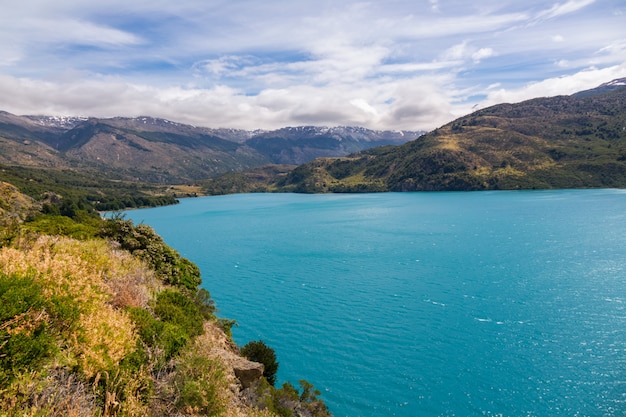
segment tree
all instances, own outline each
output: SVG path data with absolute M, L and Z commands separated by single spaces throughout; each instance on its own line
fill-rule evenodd
M 276 375 L 278 368 L 278 364 L 274 350 L 266 345 L 263 341 L 259 340 L 260 341 L 253 341 L 249 342 L 241 348 L 241 354 L 252 361 L 262 363 L 264 366 L 264 371 L 263 375 L 266 379 L 268 383 L 274 386 L 276 381 Z

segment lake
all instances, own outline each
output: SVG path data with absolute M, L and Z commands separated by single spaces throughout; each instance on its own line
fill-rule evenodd
M 261 339 L 276 351 L 280 365 L 277 380 L 296 383 L 303 378 L 315 385 L 335 416 L 365 417 L 382 416 L 619 416 L 626 414 L 626 190 L 561 190 L 557 191 L 514 191 L 308 195 L 296 194 L 252 194 L 184 199 L 179 205 L 125 212 L 128 219 L 149 224 L 171 245 L 201 268 L 204 286 L 215 298 L 221 317 L 237 319 L 233 334 L 238 345 Z

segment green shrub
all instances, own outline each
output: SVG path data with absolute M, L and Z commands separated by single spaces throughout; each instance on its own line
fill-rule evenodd
M 16 374 L 33 370 L 56 351 L 56 336 L 61 329 L 70 329 L 79 315 L 75 303 L 68 299 L 54 298 L 46 298 L 39 283 L 29 276 L 8 275 L 0 273 L 0 385 L 11 380 Z
M 203 333 L 203 326 L 204 318 L 203 313 L 194 300 L 177 291 L 171 290 L 165 290 L 158 294 L 153 306 L 154 316 L 147 310 L 140 308 L 129 308 L 129 312 L 136 326 L 140 339 L 149 347 L 157 347 L 163 350 L 163 359 L 168 360 L 176 354 L 187 344 L 190 339 Z
M 164 322 L 152 316 L 149 311 L 137 307 L 128 309 L 131 317 L 135 323 L 140 339 L 147 347 L 160 349 L 162 353 L 160 358 L 155 358 L 160 365 L 171 358 L 183 348 L 189 340 L 189 336 L 182 331 L 179 326 L 171 323 Z M 129 357 L 129 367 L 132 363 L 131 361 L 139 361 L 146 356 L 145 350 L 141 349 L 136 352 L 137 357 Z
M 325 403 L 319 397 L 320 391 L 315 389 L 313 385 L 305 380 L 300 380 L 299 383 L 302 390 L 301 394 L 290 382 L 284 383 L 282 387 L 274 392 L 273 399 L 273 408 L 281 417 L 293 417 L 295 409 L 299 408 L 301 412 L 297 415 L 302 415 L 303 409 L 308 412 L 304 415 L 309 415 L 315 417 L 330 417 L 331 415 Z
M 201 288 L 197 292 L 194 298 L 195 303 L 203 317 L 208 320 L 209 319 L 214 318 L 214 314 L 216 309 L 214 300 L 212 299 L 210 294 L 208 290 Z
M 51 235 L 59 235 L 66 236 L 81 240 L 85 240 L 95 237 L 102 222 L 98 219 L 89 219 L 79 222 L 72 219 L 72 218 L 60 215 L 40 215 L 24 225 L 26 229 L 42 234 Z
M 20 223 L 17 219 L 6 218 L 2 218 L 0 213 L 0 247 L 7 246 L 9 245 L 19 236 L 21 228 Z M 0 202 L 2 201 L 0 198 Z
M 299 402 L 299 392 L 291 383 L 285 382 L 281 388 L 276 390 L 273 392 L 272 401 L 273 410 L 282 417 L 293 417 L 294 415 L 293 411 Z
M 227 384 L 224 371 L 218 361 L 202 356 L 189 353 L 183 357 L 178 365 L 175 379 L 176 385 L 179 389 L 179 394 L 176 402 L 176 406 L 181 409 L 191 409 L 196 414 L 200 414 L 208 416 L 213 416 L 218 415 L 225 411 L 226 405 L 224 399 L 221 398 L 220 393 L 227 389 Z
M 241 348 L 241 354 L 252 361 L 262 363 L 265 369 L 263 375 L 270 384 L 274 387 L 276 380 L 276 375 L 279 365 L 277 361 L 276 355 L 274 350 L 266 345 L 263 341 L 259 340 L 260 341 L 253 341 L 249 342 Z
M 134 227 L 132 220 L 124 220 L 119 214 L 106 221 L 99 235 L 102 237 L 114 240 L 120 244 L 121 248 L 126 250 L 145 261 L 153 268 L 164 283 L 176 286 L 191 292 L 195 293 L 201 281 L 199 268 L 166 244 L 158 234 L 149 226 L 141 224 Z
M 203 333 L 203 315 L 199 308 L 191 299 L 177 291 L 169 290 L 164 290 L 158 294 L 154 308 L 154 312 L 162 321 L 174 324 L 180 328 L 182 332 L 191 337 L 199 335 Z
M 238 326 L 237 321 L 234 319 L 220 318 L 216 320 L 219 327 L 220 327 L 228 337 L 228 338 L 232 340 L 232 327 L 234 326 Z

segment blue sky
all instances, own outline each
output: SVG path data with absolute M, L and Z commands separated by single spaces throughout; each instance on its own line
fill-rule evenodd
M 478 108 L 503 102 L 516 102 L 534 97 L 570 94 L 626 75 L 626 4 L 621 0 L 508 1 L 504 0 L 447 1 L 443 0 L 298 1 L 260 0 L 109 0 L 103 3 L 84 0 L 20 0 L 4 6 L 0 18 L 0 109 L 18 114 L 74 115 L 104 117 L 148 115 L 201 126 L 264 129 L 303 125 L 357 125 L 375 129 L 431 129 Z

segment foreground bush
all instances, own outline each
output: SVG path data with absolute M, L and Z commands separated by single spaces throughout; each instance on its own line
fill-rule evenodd
M 185 258 L 181 257 L 177 251 L 166 245 L 160 236 L 156 234 L 152 228 L 142 224 L 135 226 L 131 220 L 125 220 L 118 216 L 107 221 L 101 231 L 99 236 L 118 242 L 122 248 L 147 262 L 157 273 L 166 284 L 177 286 L 195 293 L 201 282 L 200 272 L 197 266 Z
M 105 241 L 81 242 L 67 238 L 41 236 L 33 241 L 22 241 L 20 248 L 6 247 L 0 249 L 0 394 L 0 415 L 29 415 L 38 410 L 39 415 L 48 415 L 61 406 L 51 393 L 62 389 L 58 384 L 65 382 L 69 384 L 64 390 L 81 398 L 75 402 L 86 406 L 91 416 L 94 407 L 110 412 L 134 409 L 143 410 L 141 396 L 149 376 L 135 369 L 124 370 L 124 361 L 135 353 L 138 341 L 133 322 L 124 309 L 115 306 L 112 302 L 119 302 L 115 292 L 123 286 L 143 286 L 145 294 L 157 287 L 157 283 L 149 279 L 150 273 L 143 264 L 128 254 L 112 250 Z M 137 281 L 137 275 L 145 278 L 140 285 Z M 47 406 L 43 406 L 35 399 L 41 399 Z

